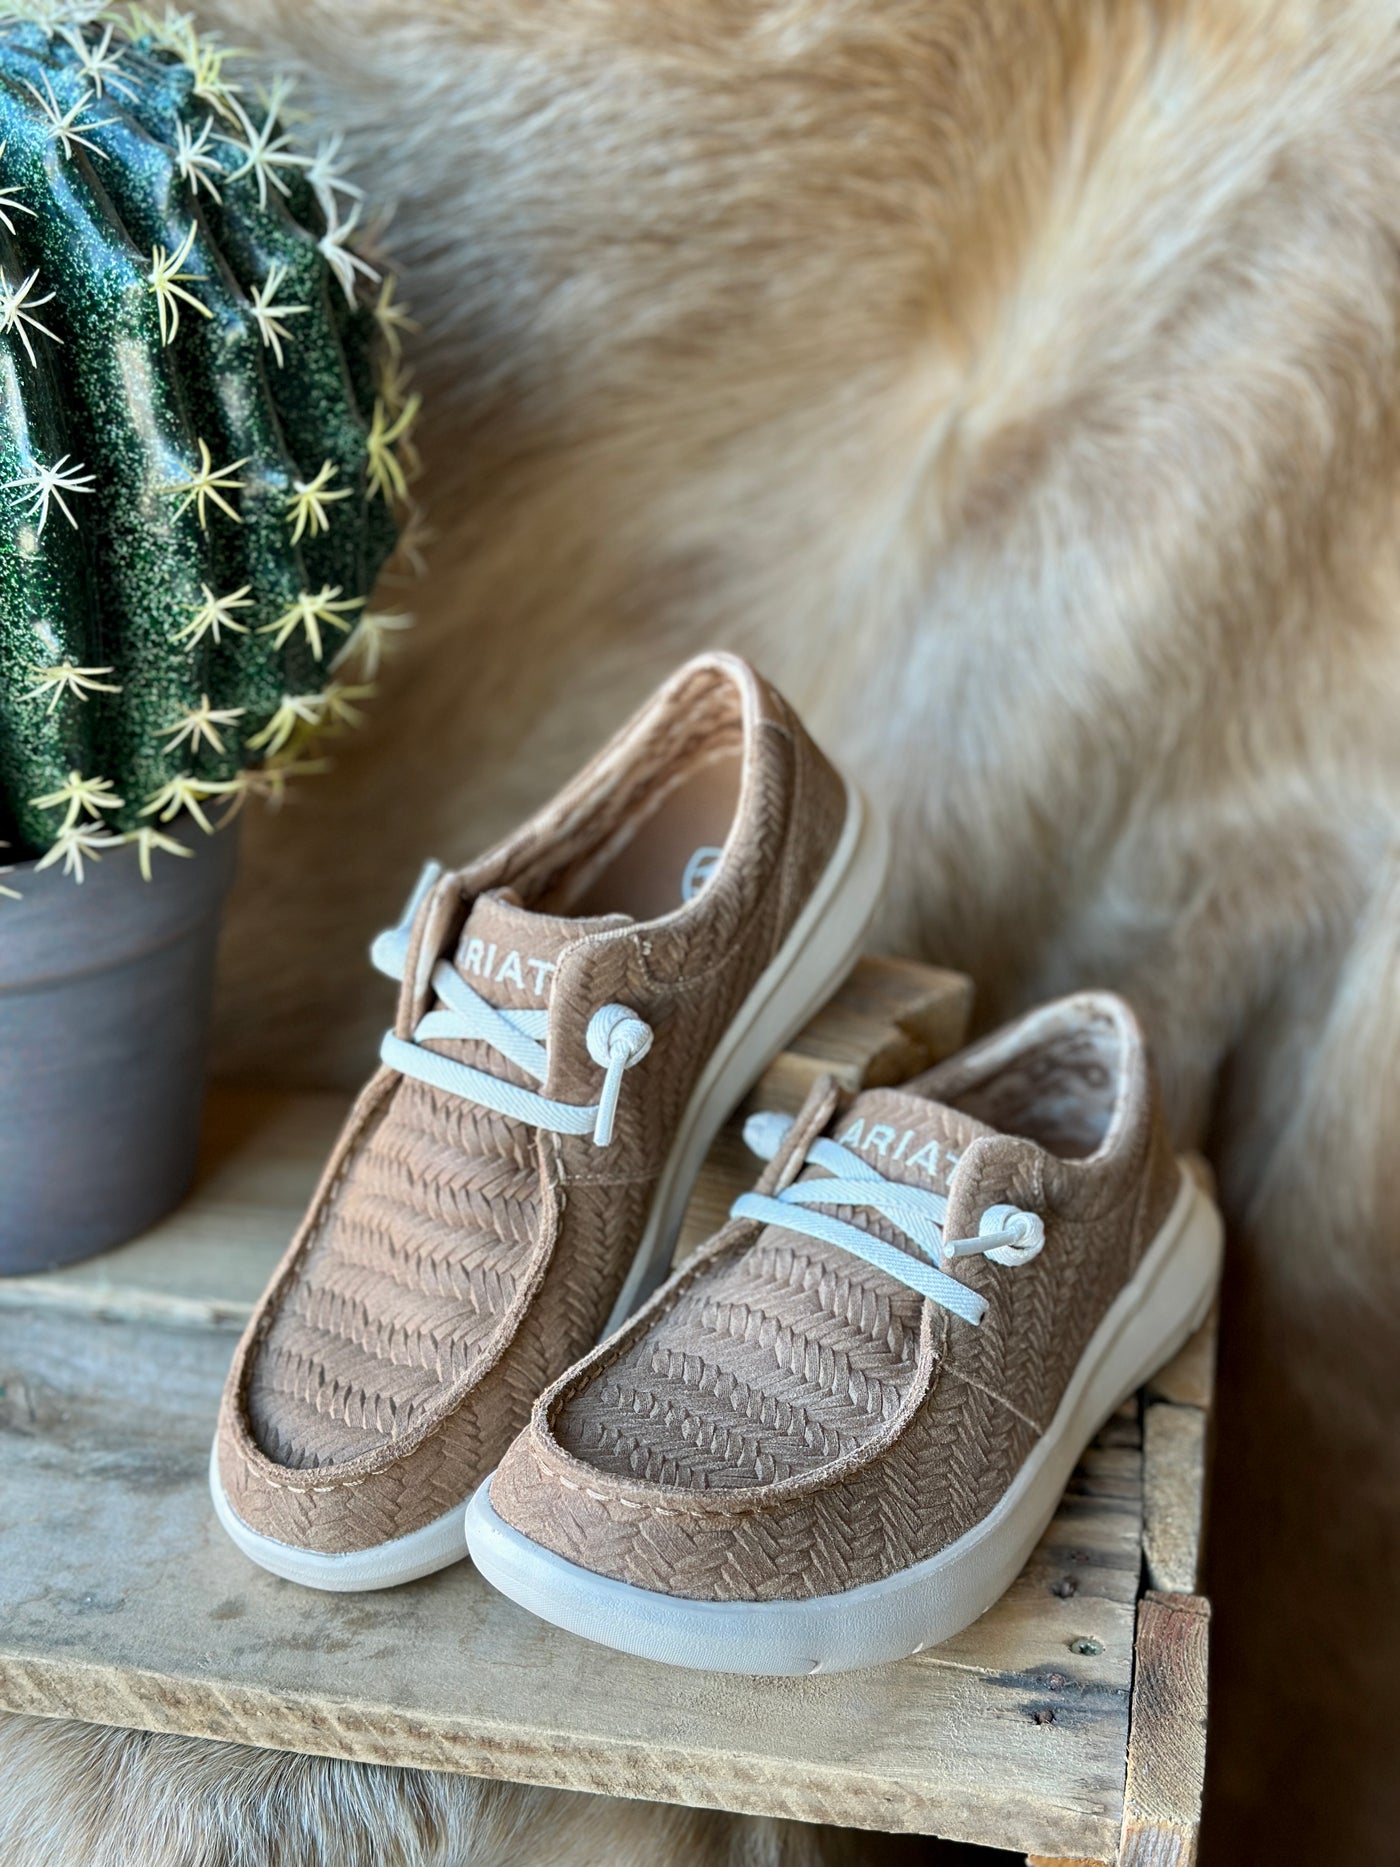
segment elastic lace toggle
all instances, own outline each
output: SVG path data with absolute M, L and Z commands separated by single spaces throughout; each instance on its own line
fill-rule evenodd
M 977 1239 L 944 1241 L 941 1255 L 948 1260 L 979 1254 L 1003 1265 L 1016 1266 L 1028 1262 L 1042 1250 L 1045 1242 L 1044 1222 L 1040 1215 L 1009 1205 L 1002 1204 L 989 1207 L 981 1215 Z
M 653 1044 L 653 1032 L 650 1026 L 627 1007 L 612 1002 L 593 1012 L 586 1029 L 585 1039 L 590 1058 L 606 1071 L 592 1137 L 597 1146 L 608 1146 L 613 1138 L 616 1112 L 624 1073 L 648 1053 Z

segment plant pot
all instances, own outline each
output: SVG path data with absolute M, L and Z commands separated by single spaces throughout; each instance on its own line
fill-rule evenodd
M 155 854 L 152 881 L 142 879 L 135 846 L 121 847 L 88 868 L 82 882 L 23 863 L 3 880 L 23 897 L 0 900 L 0 1275 L 34 1271 L 87 1257 L 139 1234 L 177 1204 L 190 1185 L 196 1159 L 220 909 L 236 865 L 236 827 L 210 837 L 195 833 L 190 859 Z

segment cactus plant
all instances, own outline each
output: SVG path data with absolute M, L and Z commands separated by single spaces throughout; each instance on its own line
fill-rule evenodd
M 335 673 L 352 647 L 371 670 L 393 618 L 366 618 L 364 607 L 407 502 L 414 414 L 399 354 L 407 319 L 393 288 L 356 247 L 362 202 L 336 172 L 334 146 L 303 155 L 284 126 L 285 85 L 263 95 L 230 75 L 228 50 L 174 12 L 159 20 L 136 7 L 123 25 L 91 7 L 0 7 L 0 843 L 75 873 L 116 841 L 137 840 L 144 869 L 157 848 L 184 853 L 177 835 L 256 784 L 278 783 L 314 729 L 351 721 L 365 685 Z

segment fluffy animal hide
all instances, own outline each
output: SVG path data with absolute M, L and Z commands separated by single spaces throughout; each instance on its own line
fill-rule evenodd
M 178 1737 L 0 1716 L 0 1857 L 8 1867 L 519 1867 L 522 1861 L 547 1861 L 550 1867 L 856 1867 L 861 1841 L 853 1835 L 765 1821 L 742 1823 L 690 1810 L 272 1752 Z
M 1400 1796 L 1383 1704 L 1400 1669 L 1396 1323 L 1400 1305 L 1400 552 L 1397 547 L 1397 305 L 1400 300 L 1400 37 L 1390 0 L 413 0 L 223 0 L 204 9 L 238 42 L 306 72 L 308 95 L 377 195 L 397 198 L 396 249 L 425 330 L 427 492 L 440 536 L 418 636 L 392 669 L 376 724 L 278 823 L 253 825 L 224 967 L 222 1065 L 261 1078 L 360 1077 L 387 1007 L 362 958 L 425 853 L 461 860 L 548 792 L 683 652 L 718 643 L 751 653 L 892 817 L 897 843 L 881 938 L 977 975 L 984 1019 L 1079 982 L 1123 988 L 1149 1019 L 1181 1140 L 1210 1144 L 1234 1224 L 1211 1583 L 1218 1609 L 1206 1858 L 1390 1859 Z

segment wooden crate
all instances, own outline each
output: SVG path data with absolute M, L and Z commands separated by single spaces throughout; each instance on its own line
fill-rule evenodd
M 740 1811 L 940 1835 L 1047 1858 L 1160 1864 L 1192 1857 L 1203 1767 L 1206 1604 L 1195 1593 L 1211 1352 L 1205 1335 L 1106 1428 L 1075 1474 L 1055 1522 L 1007 1597 L 956 1641 L 892 1667 L 814 1680 L 751 1680 L 673 1672 L 571 1638 L 496 1596 L 466 1564 L 390 1593 L 338 1597 L 302 1591 L 247 1564 L 215 1525 L 205 1486 L 208 1446 L 222 1379 L 239 1329 L 294 1225 L 345 1108 L 338 1096 L 282 1096 L 226 1090 L 212 1098 L 201 1178 L 185 1208 L 145 1238 L 88 1265 L 0 1284 L 0 1706 L 22 1712 Z M 898 1081 L 957 1045 L 967 1016 L 966 982 L 902 962 L 868 961 L 772 1070 L 755 1100 L 790 1108 L 818 1068 L 833 1067 L 851 1084 Z M 682 1250 L 704 1233 L 754 1171 L 732 1127 L 717 1144 L 688 1218 Z

